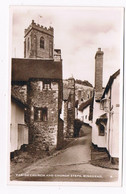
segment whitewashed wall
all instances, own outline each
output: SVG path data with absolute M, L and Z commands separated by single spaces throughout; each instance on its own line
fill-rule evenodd
M 11 118 L 10 135 L 10 152 L 12 152 L 16 150 L 20 149 L 21 145 L 26 144 L 28 144 L 28 129 L 25 124 L 24 119 L 24 109 L 25 108 L 21 107 L 14 102 L 11 102 Z
M 112 85 L 111 96 L 111 107 L 113 107 L 112 112 L 110 119 L 110 135 L 111 139 L 110 137 L 109 148 L 109 152 L 112 158 L 113 157 L 119 157 L 119 130 L 121 130 L 120 126 L 119 125 L 119 110 L 120 102 L 119 104 L 120 100 L 119 98 L 120 94 L 120 85 L 119 87 L 120 80 L 120 76 L 118 76 L 114 81 Z
M 105 135 L 106 136 L 99 136 L 99 132 L 98 125 L 96 125 L 96 122 L 97 118 L 98 118 L 103 114 L 105 113 L 103 109 L 102 111 L 100 108 L 100 103 L 95 101 L 95 100 L 94 98 L 94 103 L 93 116 L 92 131 L 92 143 L 98 146 L 99 147 L 106 147 L 106 142 L 107 136 L 106 138 L 107 134 L 106 132 Z
M 119 100 L 120 91 L 119 86 L 120 81 L 120 77 L 119 75 L 116 79 L 115 78 L 111 87 L 111 92 L 109 89 L 107 96 L 106 94 L 105 98 L 109 98 L 110 94 L 111 93 L 111 107 L 113 107 L 111 111 L 105 112 L 105 111 L 100 109 L 100 103 L 94 101 L 93 119 L 92 128 L 92 143 L 93 143 L 99 147 L 103 147 L 107 149 L 108 150 L 111 157 L 119 157 L 119 130 L 121 130 L 119 127 Z M 97 119 L 98 118 L 103 114 L 107 113 L 105 114 L 107 114 L 107 119 L 108 117 L 107 124 L 105 131 L 105 136 L 99 136 L 98 131 L 98 127 L 95 123 Z
M 88 106 L 84 109 L 82 110 L 84 111 L 79 111 L 78 109 L 78 119 L 79 119 L 84 122 L 88 124 L 90 124 L 89 117 L 90 110 L 90 106 Z

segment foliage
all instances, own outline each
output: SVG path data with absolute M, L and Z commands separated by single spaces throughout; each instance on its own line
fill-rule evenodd
M 81 80 L 76 79 L 75 82 L 76 83 L 81 84 L 85 86 L 93 87 L 91 83 L 90 83 L 86 80 L 83 81 Z

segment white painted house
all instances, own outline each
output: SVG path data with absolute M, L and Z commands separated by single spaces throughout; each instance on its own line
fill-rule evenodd
M 118 162 L 119 154 L 119 110 L 120 102 L 119 98 L 120 92 L 119 93 L 120 75 L 120 70 L 119 70 L 112 75 L 109 80 L 103 92 L 102 83 L 102 78 L 103 58 L 103 52 L 100 50 L 98 50 L 95 57 L 95 68 L 96 72 L 95 73 L 95 90 L 94 99 L 93 114 L 92 135 L 92 143 L 99 148 L 105 148 L 107 151 L 110 157 L 112 162 L 114 163 Z
M 101 100 L 100 104 L 107 116 L 107 121 L 106 128 L 107 126 L 106 148 L 108 151 L 113 161 L 119 158 L 119 116 L 120 98 L 120 70 L 119 70 L 113 74 L 110 78 L 104 92 L 102 97 Z
M 25 109 L 26 105 L 22 98 L 21 94 L 20 94 L 16 91 L 12 90 L 11 95 L 11 117 L 10 134 L 10 152 L 14 152 L 15 150 L 19 150 L 23 144 L 28 144 L 28 128 L 25 122 Z
M 87 100 L 88 101 L 83 102 L 79 105 L 78 112 L 77 116 L 78 114 L 78 119 L 79 119 L 85 123 L 90 125 L 91 124 L 91 120 L 92 120 L 90 116 L 91 114 L 92 107 L 93 97 Z

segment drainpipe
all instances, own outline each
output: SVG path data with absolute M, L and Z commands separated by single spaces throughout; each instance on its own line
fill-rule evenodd
M 110 143 L 110 128 L 111 118 L 112 120 L 111 115 L 111 111 L 113 107 L 111 107 L 111 87 L 110 90 L 110 100 L 109 113 L 109 127 L 108 140 L 108 147 L 109 157 L 110 155 L 110 148 L 111 150 Z M 111 157 L 110 158 L 111 160 Z

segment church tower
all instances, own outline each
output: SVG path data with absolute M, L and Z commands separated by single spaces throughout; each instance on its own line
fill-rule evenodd
M 26 29 L 25 28 L 24 39 L 25 37 L 24 44 L 24 58 L 29 58 L 46 59 L 53 59 L 53 44 L 54 31 L 52 27 L 47 28 L 35 23 L 33 19 L 32 22 L 30 26 Z

